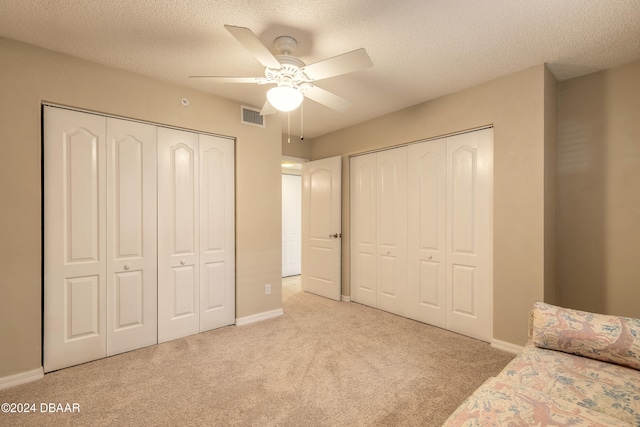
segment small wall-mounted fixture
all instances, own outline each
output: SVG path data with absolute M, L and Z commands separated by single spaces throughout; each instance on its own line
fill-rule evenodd
M 188 98 L 182 98 L 181 101 L 182 106 L 187 107 L 190 105 L 190 102 Z

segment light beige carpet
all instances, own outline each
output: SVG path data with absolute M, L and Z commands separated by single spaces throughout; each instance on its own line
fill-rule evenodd
M 513 356 L 491 348 L 489 344 L 354 303 L 337 302 L 298 291 L 295 282 L 286 282 L 283 291 L 284 316 L 241 327 L 227 327 L 47 374 L 43 380 L 0 391 L 0 402 L 35 403 L 39 411 L 41 403 L 80 404 L 80 413 L 58 413 L 0 414 L 0 425 L 77 425 L 100 426 L 153 425 L 277 426 L 439 426 L 459 404 L 490 376 L 496 375 Z

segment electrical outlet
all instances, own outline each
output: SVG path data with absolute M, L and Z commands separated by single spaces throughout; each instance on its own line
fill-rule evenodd
M 265 295 L 270 295 L 271 293 L 271 284 L 266 284 L 265 287 Z

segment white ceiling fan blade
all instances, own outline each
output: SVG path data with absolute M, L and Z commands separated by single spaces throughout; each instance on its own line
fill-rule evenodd
M 207 79 L 212 82 L 217 83 L 262 83 L 262 81 L 266 79 L 263 77 L 234 77 L 212 76 L 189 76 L 190 78 L 199 79 Z
M 350 108 L 353 104 L 352 102 L 330 92 L 316 86 L 309 85 L 305 87 L 303 92 L 304 96 L 312 100 L 339 112 L 344 112 Z
M 319 80 L 360 70 L 374 66 L 365 49 L 361 48 L 356 50 L 346 53 L 303 67 L 302 69 L 307 76 L 313 80 Z
M 281 65 L 280 63 L 269 50 L 249 28 L 228 25 L 224 25 L 227 30 L 248 50 L 253 54 L 260 63 L 266 67 L 274 69 L 280 69 Z
M 268 102 L 268 99 L 263 106 L 262 110 L 260 111 L 260 115 L 263 116 L 275 114 L 279 111 Z

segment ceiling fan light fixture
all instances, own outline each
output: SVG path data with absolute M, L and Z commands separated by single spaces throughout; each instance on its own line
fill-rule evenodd
M 287 112 L 294 110 L 299 107 L 303 100 L 304 96 L 299 90 L 293 87 L 285 85 L 281 85 L 270 89 L 267 93 L 267 99 L 271 105 L 280 111 Z

